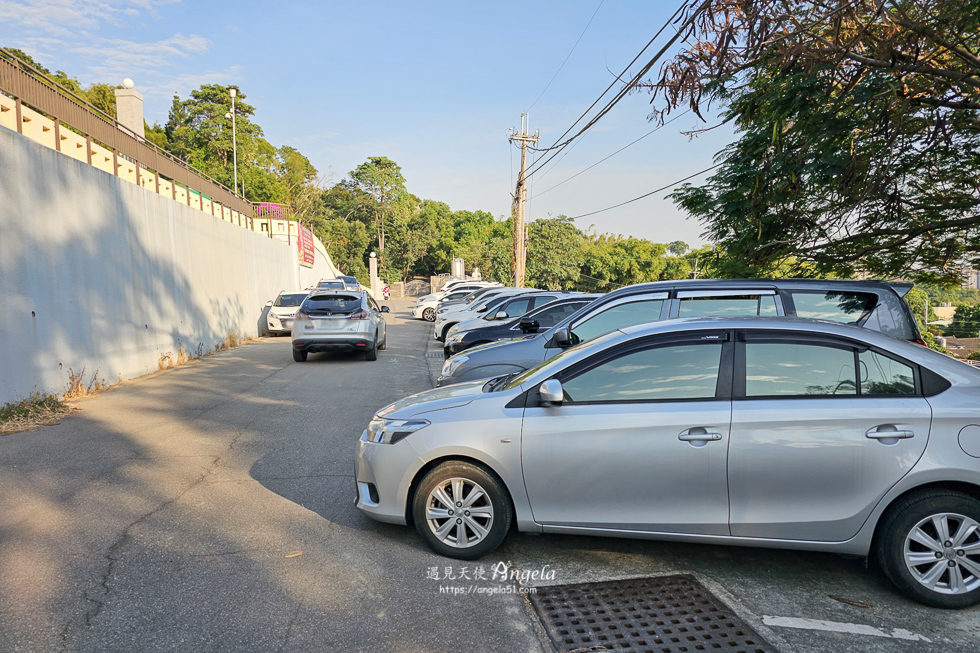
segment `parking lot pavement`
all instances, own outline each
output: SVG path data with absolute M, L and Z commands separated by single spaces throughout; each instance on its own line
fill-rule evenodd
M 352 471 L 356 438 L 376 409 L 431 384 L 430 369 L 442 361 L 424 357 L 432 348 L 431 324 L 411 319 L 408 300 L 394 300 L 389 317 L 389 348 L 373 363 L 359 355 L 319 354 L 302 363 L 292 362 L 287 338 L 270 338 L 126 384 L 79 403 L 81 412 L 54 427 L 0 438 L 0 651 L 550 651 L 520 591 L 523 586 L 498 576 L 547 568 L 547 580 L 526 579 L 524 586 L 679 573 L 692 573 L 784 653 L 839 651 L 978 651 L 980 611 L 947 612 L 919 607 L 898 596 L 877 571 L 864 569 L 862 561 L 832 555 L 598 538 L 513 534 L 487 559 L 466 564 L 433 555 L 410 528 L 373 522 L 355 510 Z

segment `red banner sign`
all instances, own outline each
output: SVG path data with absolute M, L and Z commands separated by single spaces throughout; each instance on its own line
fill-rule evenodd
M 297 241 L 298 247 L 298 256 L 300 265 L 312 268 L 315 260 L 314 247 L 314 238 L 312 232 L 302 224 L 298 224 L 298 237 Z

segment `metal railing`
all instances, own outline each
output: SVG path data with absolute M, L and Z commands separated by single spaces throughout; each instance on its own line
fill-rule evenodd
M 18 132 L 22 133 L 21 103 L 54 119 L 56 144 L 60 149 L 60 122 L 70 126 L 108 149 L 115 155 L 120 155 L 141 167 L 154 171 L 158 179 L 162 176 L 207 196 L 223 205 L 248 217 L 253 217 L 252 204 L 237 196 L 234 191 L 166 151 L 147 141 L 55 81 L 0 47 L 0 90 L 15 100 Z

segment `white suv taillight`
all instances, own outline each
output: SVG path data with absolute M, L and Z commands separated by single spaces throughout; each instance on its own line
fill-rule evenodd
M 295 315 L 294 323 L 297 327 L 304 323 L 312 324 L 312 320 L 306 312 L 302 310 L 298 310 Z
M 368 312 L 362 309 L 352 313 L 349 317 L 349 319 L 368 319 Z

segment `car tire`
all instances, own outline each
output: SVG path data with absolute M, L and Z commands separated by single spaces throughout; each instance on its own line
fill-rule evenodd
M 488 554 L 498 547 L 510 529 L 514 508 L 505 487 L 497 477 L 480 466 L 460 461 L 449 461 L 439 465 L 427 473 L 420 482 L 413 498 L 413 516 L 417 531 L 432 550 L 441 555 L 464 560 L 475 560 Z M 456 517 L 454 513 L 469 501 L 473 502 L 463 516 Z
M 980 604 L 980 500 L 959 492 L 943 490 L 929 490 L 913 494 L 891 507 L 880 528 L 876 548 L 877 558 L 886 576 L 905 594 L 917 602 L 933 607 L 948 609 L 960 609 Z
M 386 335 L 385 334 L 385 338 L 377 347 L 378 351 L 382 351 L 386 350 L 386 346 L 387 344 L 386 339 Z
M 455 323 L 448 323 L 443 327 L 442 331 L 438 340 L 444 342 L 450 329 L 457 324 Z
M 377 343 L 372 343 L 372 346 L 366 350 L 365 349 L 364 356 L 366 361 L 376 361 L 378 357 L 377 353 L 378 349 Z
M 299 350 L 295 348 L 292 350 L 293 360 L 296 362 L 305 362 L 308 356 L 308 352 Z
M 425 309 L 422 314 L 423 320 L 430 322 L 434 322 L 436 318 L 436 313 L 435 309 L 430 307 Z

